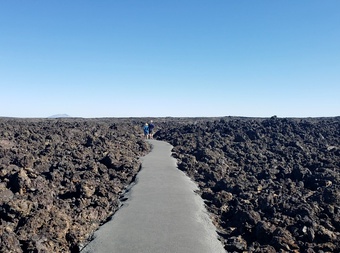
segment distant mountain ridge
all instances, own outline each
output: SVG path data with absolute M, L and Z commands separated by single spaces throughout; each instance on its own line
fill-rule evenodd
M 47 118 L 66 118 L 71 117 L 67 114 L 58 114 L 50 116 Z

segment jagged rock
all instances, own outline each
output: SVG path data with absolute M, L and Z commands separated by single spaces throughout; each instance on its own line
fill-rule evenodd
M 120 205 L 119 199 L 140 169 L 139 157 L 149 151 L 149 146 L 143 141 L 141 128 L 135 126 L 137 124 L 127 120 L 109 119 L 84 120 L 80 119 L 0 119 L 0 252 L 79 252 L 80 248 L 97 228 L 113 215 Z
M 17 253 L 23 253 L 23 251 L 20 245 L 20 241 L 19 241 L 17 236 L 14 232 L 10 231 L 2 231 L 0 237 L 0 252 Z
M 225 117 L 221 118 L 167 118 L 158 120 L 155 138 L 169 141 L 174 146 L 173 155 L 178 161 L 178 167 L 196 182 L 216 225 L 226 249 L 231 252 L 340 252 L 340 172 L 340 118 L 281 119 L 277 117 L 266 119 Z M 145 119 L 50 119 L 46 120 L 28 119 L 0 119 L 0 252 L 77 252 L 94 231 L 112 215 L 120 206 L 119 198 L 141 168 L 138 158 L 148 152 L 149 147 L 143 139 L 141 128 Z
M 285 229 L 281 228 L 278 228 L 274 231 L 273 236 L 273 237 L 270 243 L 271 245 L 277 249 L 280 249 L 288 251 L 299 250 L 299 247 L 295 239 L 289 231 Z
M 167 140 L 174 146 L 174 156 L 178 161 L 178 167 L 198 183 L 201 195 L 210 211 L 227 250 L 233 252 L 333 252 L 340 251 L 340 211 L 340 118 L 281 119 L 275 116 L 269 119 L 239 118 L 177 119 L 165 121 L 155 137 Z M 235 242 L 241 237 L 245 240 L 245 244 Z
M 247 244 L 246 240 L 245 240 L 240 236 L 236 237 L 231 237 L 227 240 L 226 244 L 226 248 L 227 250 L 232 252 L 234 251 L 238 252 L 242 252 L 246 250 L 247 248 Z

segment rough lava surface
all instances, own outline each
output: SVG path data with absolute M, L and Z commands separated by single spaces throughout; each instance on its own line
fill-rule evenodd
M 112 216 L 120 205 L 119 199 L 140 169 L 139 157 L 147 153 L 149 148 L 140 135 L 140 129 L 134 124 L 124 120 L 94 119 L 89 120 L 77 119 L 21 119 L 1 118 L 0 123 L 0 252 L 78 252 L 99 226 Z
M 173 156 L 177 158 L 179 169 L 183 170 L 199 185 L 200 193 L 208 208 L 227 252 L 340 252 L 340 117 L 328 118 L 282 119 L 275 117 L 265 119 L 241 118 L 198 119 L 170 121 L 164 121 L 158 124 L 161 128 L 155 137 L 167 140 L 174 146 Z
M 309 253 L 340 252 L 340 117 L 299 119 L 277 118 L 247 118 L 225 117 L 221 118 L 155 118 L 156 130 L 155 138 L 168 141 L 174 146 L 173 155 L 178 161 L 178 167 L 198 184 L 200 194 L 205 201 L 221 240 L 227 252 L 304 252 Z M 139 158 L 149 152 L 150 148 L 143 139 L 141 127 L 148 119 L 22 119 L 0 118 L 0 252 L 78 252 L 98 227 L 109 219 L 121 205 L 120 199 L 133 181 L 140 168 Z

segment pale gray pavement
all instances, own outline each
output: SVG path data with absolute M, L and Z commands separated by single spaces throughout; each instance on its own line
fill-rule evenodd
M 137 183 L 133 186 L 123 207 L 114 215 L 112 220 L 101 227 L 94 235 L 95 239 L 83 249 L 82 253 L 226 253 L 217 237 L 216 231 L 207 214 L 202 199 L 194 191 L 197 187 L 185 174 L 176 168 L 176 160 L 171 157 L 171 145 L 165 142 L 149 140 L 153 147 L 152 152 L 142 158 L 142 168 L 137 177 Z

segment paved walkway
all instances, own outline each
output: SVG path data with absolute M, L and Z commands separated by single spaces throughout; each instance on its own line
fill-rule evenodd
M 217 237 L 215 230 L 206 212 L 202 199 L 194 192 L 196 186 L 185 174 L 177 169 L 175 159 L 171 157 L 171 145 L 165 142 L 149 140 L 153 147 L 152 152 L 142 158 L 142 168 L 137 177 L 137 183 L 133 186 L 123 207 L 117 211 L 112 220 L 101 227 L 95 234 L 95 238 L 81 253 L 192 253 L 226 253 Z

